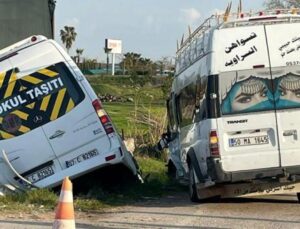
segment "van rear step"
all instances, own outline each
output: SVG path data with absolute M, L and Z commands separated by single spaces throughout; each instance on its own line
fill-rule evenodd
M 252 183 L 247 183 L 222 185 L 218 185 L 203 189 L 197 186 L 197 191 L 199 196 L 204 199 L 212 197 L 219 196 L 223 198 L 242 197 L 258 196 L 263 195 L 286 194 L 293 194 L 300 193 L 300 182 L 285 182 L 273 181 L 275 182 Z

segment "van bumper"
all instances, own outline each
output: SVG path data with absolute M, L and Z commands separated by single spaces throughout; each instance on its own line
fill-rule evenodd
M 272 178 L 276 177 L 278 178 L 282 177 L 286 177 L 293 181 L 300 181 L 300 165 L 298 166 L 286 167 L 270 168 L 254 170 L 247 171 L 229 172 L 225 172 L 222 168 L 222 163 L 220 159 L 210 158 L 209 158 L 207 162 L 208 166 L 208 173 L 212 180 L 218 183 L 243 181 L 256 180 L 267 178 Z

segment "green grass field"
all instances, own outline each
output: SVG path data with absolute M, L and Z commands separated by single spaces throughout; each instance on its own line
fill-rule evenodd
M 135 86 L 128 77 L 89 77 L 88 79 L 95 91 L 97 95 L 103 95 L 108 94 L 121 97 L 126 100 L 126 99 L 130 98 L 134 101 L 130 102 L 104 102 L 103 104 L 104 108 L 108 113 L 120 134 L 123 129 L 125 136 L 136 137 L 135 135 L 143 135 L 148 133 L 146 132 L 153 132 L 153 128 L 149 125 L 153 124 L 153 119 L 156 122 L 161 123 L 165 122 L 166 111 L 165 104 L 165 100 L 163 94 L 163 92 L 160 87 L 154 87 L 150 85 L 146 85 L 143 87 Z

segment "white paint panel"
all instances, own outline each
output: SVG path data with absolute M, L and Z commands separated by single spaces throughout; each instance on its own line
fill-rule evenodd
M 256 65 L 263 65 L 268 68 L 269 64 L 266 43 L 265 32 L 263 26 L 248 26 L 250 27 L 226 28 L 228 29 L 215 30 L 213 40 L 213 58 L 212 63 L 214 68 L 213 73 L 216 74 L 220 72 L 234 71 L 239 70 L 252 69 Z
M 300 141 L 299 137 L 300 131 L 300 119 L 299 121 L 300 111 L 299 87 L 300 81 L 300 23 L 293 23 L 289 24 L 271 25 L 266 26 L 267 34 L 270 52 L 270 57 L 273 74 L 273 79 L 278 81 L 279 86 L 275 88 L 281 92 L 278 101 L 282 100 L 285 101 L 286 107 L 291 109 L 283 109 L 282 104 L 278 103 L 277 119 L 280 148 L 281 163 L 282 167 L 296 166 L 300 166 Z
M 269 49 L 272 67 L 285 66 L 300 65 L 300 23 L 294 23 L 290 24 L 281 24 L 266 26 L 266 30 L 267 32 Z

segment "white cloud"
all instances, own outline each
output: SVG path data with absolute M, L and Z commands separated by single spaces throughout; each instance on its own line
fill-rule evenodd
M 196 23 L 201 17 L 201 13 L 196 9 L 194 8 L 191 8 L 187 9 L 181 9 L 181 12 L 183 16 L 184 21 L 190 25 L 192 25 Z

